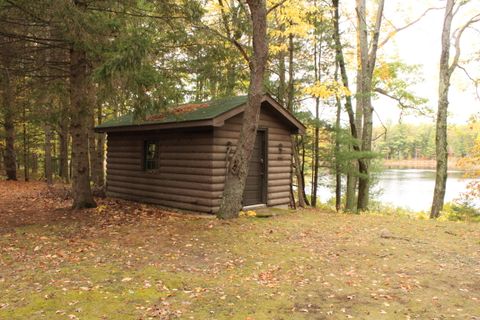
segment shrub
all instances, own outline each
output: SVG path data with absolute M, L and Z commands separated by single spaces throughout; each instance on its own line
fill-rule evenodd
M 458 203 L 454 202 L 450 202 L 445 204 L 439 220 L 444 221 L 463 221 L 476 222 L 480 222 L 480 212 L 474 207 L 468 204 Z

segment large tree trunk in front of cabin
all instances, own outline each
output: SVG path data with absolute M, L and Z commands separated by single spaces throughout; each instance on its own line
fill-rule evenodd
M 49 123 L 44 126 L 45 136 L 45 142 L 44 147 L 45 157 L 44 162 L 45 160 L 45 178 L 48 185 L 51 185 L 53 182 L 52 156 L 52 129 Z
M 250 68 L 250 80 L 247 104 L 243 116 L 243 121 L 239 139 L 234 153 L 227 169 L 225 185 L 219 211 L 217 217 L 223 219 L 233 218 L 237 217 L 242 207 L 242 202 L 245 185 L 248 172 L 248 165 L 253 149 L 257 131 L 261 107 L 264 91 L 264 78 L 268 54 L 266 16 L 267 12 L 265 0 L 246 0 L 250 10 L 253 32 L 253 53 L 250 58 L 249 64 Z
M 88 96 L 88 84 L 86 52 L 82 49 L 72 45 L 70 49 L 70 114 L 72 115 L 70 129 L 72 137 L 72 180 L 73 208 L 78 209 L 95 207 L 96 204 L 93 198 L 90 183 L 90 179 L 88 149 L 88 124 L 90 113 L 90 108 Z
M 4 164 L 7 180 L 17 180 L 17 168 L 15 148 L 15 129 L 14 116 L 15 112 L 13 106 L 14 102 L 13 91 L 10 74 L 8 70 L 5 70 L 3 76 L 3 81 L 2 100 L 4 112 L 3 127 L 4 125 L 5 137 Z
M 453 17 L 454 0 L 448 0 L 445 10 L 444 21 L 442 32 L 441 43 L 442 47 L 441 52 L 438 94 L 439 94 L 437 115 L 436 124 L 436 137 L 435 141 L 436 151 L 436 172 L 434 193 L 431 207 L 430 218 L 438 218 L 443 207 L 446 188 L 448 163 L 447 136 L 447 116 L 449 103 L 448 98 L 451 74 L 450 65 L 450 46 L 451 28 Z

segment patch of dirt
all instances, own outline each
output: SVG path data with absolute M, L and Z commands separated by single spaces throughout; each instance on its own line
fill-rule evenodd
M 2 181 L 0 184 L 0 232 L 16 227 L 26 225 L 48 223 L 63 218 L 66 213 L 66 209 L 69 204 L 62 191 L 62 187 L 48 188 L 45 183 L 39 182 L 31 182 L 27 183 L 18 181 Z

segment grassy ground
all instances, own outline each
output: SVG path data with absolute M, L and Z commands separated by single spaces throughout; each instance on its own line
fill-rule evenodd
M 420 221 L 403 218 L 325 213 L 312 210 L 285 213 L 271 218 L 244 218 L 225 222 L 206 217 L 171 214 L 151 206 L 113 200 L 100 200 L 100 208 L 79 212 L 70 212 L 61 192 L 47 190 L 39 183 L 0 183 L 0 319 L 336 319 L 480 319 L 480 224 Z

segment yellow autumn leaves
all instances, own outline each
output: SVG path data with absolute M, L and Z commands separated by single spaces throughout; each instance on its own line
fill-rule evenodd
M 316 97 L 323 99 L 328 99 L 334 97 L 339 97 L 350 96 L 351 94 L 350 90 L 337 81 L 329 81 L 321 82 L 317 81 L 310 87 L 304 88 L 304 93 Z
M 239 216 L 253 217 L 257 216 L 256 212 L 252 210 L 247 210 L 249 211 L 241 211 L 239 212 Z
M 271 27 L 268 32 L 270 38 L 269 49 L 270 55 L 276 55 L 282 52 L 288 52 L 288 47 L 287 40 L 290 35 L 297 39 L 300 38 L 307 38 L 312 36 L 312 32 L 314 28 L 312 21 L 309 17 L 316 16 L 320 21 L 323 17 L 319 7 L 312 6 L 303 1 L 293 0 L 288 0 L 276 9 L 274 13 L 268 16 Z M 270 0 L 268 2 L 268 7 L 271 8 L 278 4 L 278 1 Z

